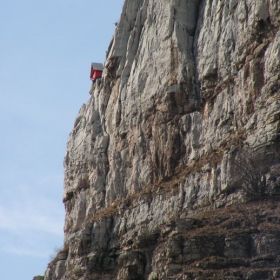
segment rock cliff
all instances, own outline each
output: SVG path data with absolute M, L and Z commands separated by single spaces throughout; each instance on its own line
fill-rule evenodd
M 280 17 L 280 2 L 276 0 L 126 0 L 112 41 L 109 47 L 102 79 L 91 87 L 89 102 L 81 107 L 68 141 L 68 148 L 64 163 L 65 169 L 64 201 L 66 211 L 64 247 L 48 266 L 44 280 L 140 279 L 277 279 L 280 274 L 280 225 L 278 196 L 280 185 Z

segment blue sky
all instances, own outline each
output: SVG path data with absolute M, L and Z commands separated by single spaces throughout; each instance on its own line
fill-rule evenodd
M 67 139 L 81 105 L 89 99 L 88 91 L 90 87 L 89 72 L 91 62 L 104 62 L 106 51 L 115 29 L 114 22 L 118 21 L 121 11 L 123 0 L 6 0 L 0 0 L 0 108 L 1 112 L 0 125 L 1 132 L 0 143 L 0 266 L 0 280 L 32 280 L 33 276 L 44 273 L 54 248 L 62 246 L 63 240 L 64 207 L 62 202 L 63 186 L 63 159 L 66 152 Z

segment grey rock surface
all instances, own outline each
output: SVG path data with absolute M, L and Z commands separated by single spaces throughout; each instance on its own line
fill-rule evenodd
M 267 187 L 276 191 L 280 187 L 279 158 L 280 120 L 280 2 L 276 0 L 231 0 L 225 1 L 211 0 L 126 0 L 108 53 L 102 80 L 92 86 L 90 100 L 81 108 L 69 138 L 67 152 L 64 163 L 65 168 L 64 201 L 66 211 L 64 248 L 57 259 L 49 264 L 44 280 L 74 279 L 274 279 L 279 273 L 279 243 L 280 229 L 276 226 L 278 201 L 252 204 L 251 209 L 236 207 L 243 199 L 241 187 L 232 187 L 232 173 L 237 155 L 248 148 L 261 155 L 266 166 Z M 259 211 L 264 211 L 264 218 L 259 215 Z M 212 217 L 206 216 L 213 210 Z
M 44 276 L 36 276 L 32 278 L 34 279 L 32 280 L 44 280 Z

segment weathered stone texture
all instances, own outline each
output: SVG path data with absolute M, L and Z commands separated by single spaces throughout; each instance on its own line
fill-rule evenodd
M 230 210 L 213 212 L 213 218 L 206 217 L 210 208 L 229 207 L 242 198 L 239 189 L 231 189 L 232 176 L 231 172 L 236 153 L 248 146 L 267 155 L 267 184 L 276 191 L 280 186 L 279 166 L 280 101 L 280 6 L 279 0 L 230 0 L 226 1 L 210 0 L 126 0 L 114 37 L 107 54 L 104 74 L 100 83 L 96 83 L 91 90 L 90 100 L 81 108 L 69 138 L 65 164 L 64 200 L 66 212 L 64 257 L 49 264 L 44 280 L 73 279 L 246 279 L 275 279 L 279 274 L 280 231 L 277 226 L 273 229 L 278 202 L 274 202 L 274 210 L 267 211 L 262 202 L 251 205 L 257 212 L 235 208 L 236 217 L 232 219 Z M 266 212 L 263 217 L 257 215 L 261 209 Z
M 32 280 L 44 280 L 44 276 L 36 276 L 32 278 L 34 279 Z

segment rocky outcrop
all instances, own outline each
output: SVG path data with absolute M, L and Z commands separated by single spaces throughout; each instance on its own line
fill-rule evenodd
M 44 280 L 44 276 L 36 276 L 32 278 L 34 279 L 32 280 Z
M 280 186 L 279 134 L 280 129 L 280 2 L 275 0 L 231 0 L 225 1 L 211 0 L 126 0 L 113 40 L 110 45 L 101 82 L 93 85 L 89 102 L 82 106 L 70 135 L 64 164 L 65 168 L 64 202 L 66 211 L 64 248 L 47 268 L 45 280 L 68 279 L 274 279 L 280 275 L 279 264 L 279 235 L 277 212 L 280 207 L 276 197 L 267 197 L 278 193 Z M 252 160 L 258 159 L 265 167 L 260 179 L 261 197 L 267 199 L 247 203 L 243 195 L 243 183 L 233 184 L 237 160 L 246 149 L 252 151 Z

